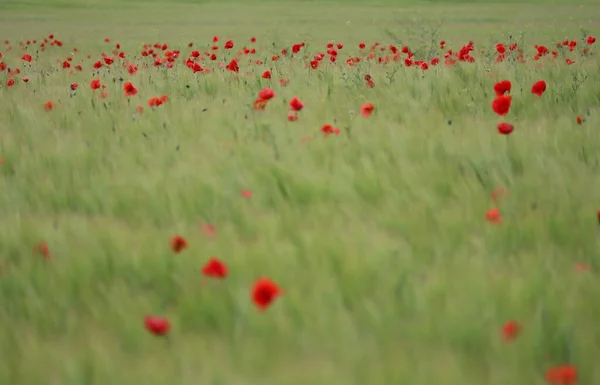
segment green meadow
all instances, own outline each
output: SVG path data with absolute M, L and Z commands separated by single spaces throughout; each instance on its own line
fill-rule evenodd
M 1 0 L 0 9 L 0 105 L 0 385 L 591 385 L 600 383 L 600 280 L 600 42 L 588 46 L 588 36 L 600 36 L 600 5 L 596 1 L 464 2 L 452 1 L 161 1 Z M 251 287 L 262 276 L 275 281 L 283 293 L 263 312 L 252 303 Z M 494 83 L 510 79 L 511 109 L 505 117 L 493 113 Z M 150 334 L 143 321 L 148 314 L 166 318 L 172 326 L 165 337 Z M 229 267 L 225 280 L 203 276 L 202 267 L 214 256 Z M 471 41 L 473 62 L 446 63 Z M 253 108 L 258 93 L 268 87 L 275 92 L 263 111 Z M 296 121 L 287 120 L 293 96 L 305 104 Z M 150 48 L 161 58 L 177 49 L 178 58 L 155 67 Z M 169 243 L 176 234 L 188 241 L 185 249 L 175 254 Z M 202 71 L 194 73 L 185 63 L 195 49 Z M 406 65 L 404 47 L 429 66 Z M 532 85 L 542 79 L 548 86 L 541 98 L 531 92 Z M 514 132 L 503 136 L 496 128 L 501 121 L 514 125 Z M 132 82 L 139 92 L 131 97 L 124 95 L 124 82 Z M 151 108 L 149 98 L 167 96 L 165 104 Z M 548 47 L 549 53 L 535 61 L 536 45 Z M 506 59 L 498 62 L 497 43 L 506 45 Z M 223 68 L 237 56 L 240 73 Z M 391 45 L 398 48 L 399 59 L 386 61 Z M 375 106 L 370 117 L 360 113 L 365 102 Z M 576 370 L 577 375 L 557 375 L 560 366 Z M 339 134 L 323 134 L 325 123 L 339 129 Z M 508 336 L 504 326 L 512 320 L 519 327 Z M 314 70 L 310 64 L 319 52 L 325 57 Z M 337 52 L 337 62 L 331 63 L 328 42 Z M 495 222 L 487 213 L 495 208 L 501 213 Z M 91 90 L 92 79 L 99 79 L 102 89 Z M 299 53 L 292 56 L 292 45 L 304 43 Z M 577 42 L 571 51 L 564 40 Z M 115 58 L 109 66 L 102 55 Z M 375 87 L 364 84 L 368 74 Z M 223 49 L 229 39 L 235 47 Z

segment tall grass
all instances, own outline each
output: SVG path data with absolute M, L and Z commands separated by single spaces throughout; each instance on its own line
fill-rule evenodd
M 575 8 L 549 8 L 547 18 L 577 15 L 572 23 L 544 25 L 532 6 L 504 12 L 500 6 L 448 9 L 440 30 L 431 19 L 411 21 L 401 10 L 384 14 L 373 8 L 349 8 L 331 16 L 332 8 L 299 9 L 302 23 L 290 15 L 274 18 L 284 6 L 204 8 L 176 7 L 162 11 L 150 6 L 136 11 L 66 11 L 2 14 L 11 23 L 0 26 L 0 34 L 14 48 L 0 47 L 9 69 L 20 68 L 14 87 L 6 87 L 8 69 L 0 73 L 0 304 L 0 385 L 55 384 L 416 384 L 543 384 L 547 369 L 565 364 L 577 367 L 580 385 L 600 383 L 594 357 L 600 354 L 597 320 L 600 309 L 598 217 L 600 93 L 598 44 L 582 57 L 585 36 L 600 34 L 587 19 L 599 14 L 596 6 L 583 15 Z M 408 45 L 418 59 L 442 58 L 441 63 L 425 71 L 393 61 L 385 65 L 365 59 L 349 67 L 345 59 L 362 55 L 359 42 Z M 263 275 L 276 281 L 285 291 L 265 313 L 254 308 L 249 289 Z M 172 69 L 153 67 L 151 59 L 141 57 L 141 43 L 165 43 L 182 53 Z M 212 34 L 220 35 L 219 60 L 200 63 L 212 73 L 194 73 L 182 63 L 192 50 L 210 51 Z M 512 109 L 505 118 L 491 111 L 495 81 L 512 80 Z M 32 64 L 23 63 L 19 39 L 42 39 L 51 32 L 65 44 L 39 52 L 31 46 Z M 474 62 L 443 66 L 447 49 L 458 50 L 470 39 L 475 40 Z M 173 327 L 167 338 L 154 337 L 144 329 L 144 315 L 167 316 Z M 204 278 L 199 270 L 212 255 L 229 265 L 229 277 L 221 281 Z M 333 65 L 327 56 L 316 71 L 306 66 L 329 40 L 345 44 Z M 494 45 L 499 42 L 522 46 L 526 64 L 510 59 L 497 64 Z M 577 49 L 533 61 L 535 43 L 552 49 L 566 38 L 578 41 Z M 103 51 L 109 56 L 118 42 L 126 57 L 95 75 L 91 67 Z M 252 59 L 242 56 L 239 75 L 221 68 L 244 46 L 258 49 Z M 263 112 L 252 108 L 258 91 L 270 86 L 276 94 Z M 500 330 L 511 319 L 523 327 L 514 342 L 505 342 Z M 290 99 L 296 95 L 306 105 L 295 122 L 286 121 Z M 304 40 L 306 44 L 298 57 L 270 58 Z M 168 241 L 179 233 L 190 247 L 174 255 Z M 77 46 L 71 65 L 81 64 L 85 69 L 72 75 L 61 64 Z M 504 120 L 516 126 L 511 136 L 499 135 L 495 125 Z M 541 98 L 531 94 L 532 84 L 544 79 L 549 87 Z M 503 223 L 488 223 L 485 212 L 499 207 Z M 147 99 L 167 94 L 169 101 L 153 110 Z M 325 137 L 319 129 L 326 123 L 340 129 L 340 134 Z M 359 112 L 364 102 L 372 102 L 376 111 L 367 119 Z M 121 88 L 128 80 L 140 91 L 128 99 Z M 529 19 L 531 23 L 501 27 L 514 11 L 518 22 Z M 121 62 L 137 63 L 138 73 L 131 76 Z M 432 7 L 412 8 L 422 18 L 432 14 Z M 107 88 L 91 91 L 90 80 L 98 78 Z M 494 201 L 490 195 L 501 186 L 507 192 Z M 221 48 L 230 37 L 236 45 L 230 52 Z M 49 259 L 39 252 L 40 241 L 48 245 Z M 216 229 L 214 236 L 204 230 L 207 223 Z M 376 87 L 364 85 L 368 73 Z M 272 79 L 260 77 L 268 69 Z

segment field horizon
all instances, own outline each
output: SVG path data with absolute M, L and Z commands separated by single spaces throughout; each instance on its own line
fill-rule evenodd
M 476 385 L 583 385 L 600 383 L 593 356 L 600 355 L 600 281 L 600 134 L 599 6 L 593 2 L 537 1 L 527 4 L 393 1 L 368 3 L 312 2 L 207 2 L 39 1 L 0 1 L 0 370 L 0 385 L 168 384 L 287 385 Z

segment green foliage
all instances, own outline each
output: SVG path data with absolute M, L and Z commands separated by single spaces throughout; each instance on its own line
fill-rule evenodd
M 16 47 L 10 52 L 0 45 L 6 64 L 22 69 L 15 87 L 6 88 L 7 72 L 0 73 L 0 353 L 0 384 L 19 385 L 141 384 L 384 385 L 541 384 L 549 366 L 572 363 L 579 369 L 581 384 L 600 384 L 598 316 L 600 309 L 598 211 L 600 183 L 600 75 L 596 44 L 587 58 L 561 48 L 557 60 L 495 63 L 494 44 L 516 41 L 530 58 L 537 43 L 552 48 L 566 37 L 580 42 L 587 33 L 597 34 L 598 6 L 560 6 L 504 5 L 420 5 L 407 8 L 325 5 L 291 8 L 286 4 L 143 5 L 90 2 L 76 10 L 65 0 L 50 11 L 31 13 L 34 2 L 1 2 L 0 35 Z M 423 58 L 442 57 L 448 47 L 456 51 L 470 39 L 476 40 L 475 63 L 432 67 L 426 72 L 397 63 L 379 65 L 365 60 L 349 68 L 345 58 L 358 55 L 358 43 L 406 44 Z M 235 41 L 235 50 L 217 53 L 227 61 L 256 35 L 260 66 L 243 58 L 238 78 L 209 61 L 202 62 L 213 74 L 192 73 L 181 62 L 192 49 L 208 50 L 214 34 Z M 302 57 L 269 61 L 283 49 L 303 40 L 310 58 L 329 41 L 344 42 L 338 63 L 310 71 Z M 92 63 L 119 42 L 128 60 L 141 65 L 134 77 L 118 64 L 98 75 L 109 96 L 102 100 L 90 87 Z M 516 126 L 509 137 L 497 134 L 498 117 L 491 110 L 494 83 L 504 78 L 513 81 L 513 106 L 505 120 Z M 143 43 L 165 42 L 182 52 L 173 71 L 143 67 L 139 52 Z M 264 275 L 280 284 L 285 292 L 266 313 L 257 312 L 250 299 L 250 285 Z M 22 62 L 18 39 L 40 39 L 52 32 L 65 44 L 36 54 L 31 67 Z M 153 338 L 143 327 L 147 313 L 168 316 L 174 327 L 168 338 Z M 231 270 L 225 281 L 206 281 L 199 271 L 211 255 L 221 258 Z M 511 345 L 501 341 L 501 325 L 514 318 L 523 325 L 522 334 Z M 251 108 L 258 90 L 269 85 L 277 93 L 264 112 Z M 305 105 L 297 122 L 286 122 L 289 100 L 296 95 Z M 174 255 L 168 240 L 177 233 L 188 239 L 189 249 Z M 83 63 L 84 71 L 70 75 L 59 66 L 75 48 L 73 65 Z M 530 94 L 531 85 L 542 78 L 549 86 L 542 99 Z M 498 205 L 504 223 L 486 223 L 485 212 Z M 140 94 L 126 99 L 120 79 L 133 81 Z M 47 260 L 31 249 L 41 241 L 47 241 L 52 258 Z M 319 128 L 328 122 L 342 131 L 325 139 Z M 153 111 L 147 99 L 165 94 L 170 99 Z M 361 117 L 360 106 L 369 101 L 376 107 L 371 118 Z M 200 227 L 207 222 L 216 225 L 216 238 L 209 238 Z M 509 192 L 494 203 L 490 195 L 500 185 Z M 376 81 L 374 89 L 364 86 L 366 73 Z M 271 81 L 259 77 L 266 69 L 273 71 Z M 47 100 L 55 102 L 52 112 L 42 108 Z M 80 85 L 73 96 L 68 86 L 75 81 Z M 577 271 L 577 264 L 589 264 L 590 271 Z M 565 57 L 574 57 L 577 63 L 567 67 Z M 253 191 L 250 200 L 241 196 L 244 189 Z M 279 79 L 290 79 L 288 87 L 279 86 Z

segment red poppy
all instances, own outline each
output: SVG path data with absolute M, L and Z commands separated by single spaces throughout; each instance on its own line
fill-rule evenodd
M 165 318 L 157 316 L 145 316 L 144 322 L 146 329 L 151 333 L 158 336 L 162 336 L 166 335 L 169 331 L 171 327 L 169 320 Z
M 249 190 L 242 190 L 242 196 L 248 199 L 250 199 L 252 196 L 252 192 Z
M 179 253 L 185 249 L 188 245 L 187 241 L 182 236 L 178 235 L 175 236 L 171 238 L 171 246 L 172 250 L 176 253 Z
M 576 367 L 569 365 L 560 366 L 548 369 L 546 373 L 546 380 L 549 384 L 554 385 L 575 385 L 577 381 L 578 375 Z
M 232 49 L 234 46 L 234 44 L 232 40 L 229 40 L 225 43 L 224 48 L 227 49 Z
M 32 56 L 29 54 L 24 54 L 21 58 L 23 61 L 30 62 L 32 61 Z
M 126 82 L 123 87 L 124 91 L 126 96 L 133 96 L 137 94 L 138 92 L 137 88 L 130 82 Z
M 497 96 L 501 96 L 510 93 L 512 86 L 511 82 L 508 80 L 503 80 L 499 82 L 497 82 L 494 86 L 494 90 Z
M 587 37 L 586 42 L 589 45 L 591 45 L 595 43 L 596 42 L 596 38 L 595 37 L 590 35 L 590 36 Z
M 584 120 L 581 116 L 576 116 L 576 121 L 578 124 L 582 124 Z
M 538 81 L 532 86 L 531 93 L 540 97 L 541 97 L 546 90 L 547 86 L 545 81 L 541 80 L 539 81 Z
M 364 117 L 369 117 L 372 113 L 374 109 L 374 107 L 372 103 L 365 103 L 361 108 L 361 115 Z
M 148 105 L 151 107 L 157 107 L 165 103 L 168 99 L 169 98 L 165 95 L 164 95 L 160 97 L 153 97 L 148 100 Z
M 504 135 L 508 135 L 510 134 L 514 131 L 514 127 L 512 124 L 504 122 L 502 122 L 498 124 L 497 128 L 499 133 Z
M 296 113 L 290 112 L 287 116 L 287 120 L 291 122 L 296 121 L 297 121 L 299 117 L 298 116 Z
M 260 278 L 254 285 L 252 289 L 252 298 L 255 305 L 262 311 L 266 310 L 271 304 L 282 292 L 278 285 L 271 280 L 267 278 Z
M 491 195 L 491 199 L 496 203 L 501 196 L 505 196 L 509 194 L 508 193 L 503 187 L 498 187 L 492 191 Z
M 40 241 L 34 248 L 34 252 L 36 252 L 40 254 L 46 259 L 50 259 L 50 252 L 48 244 L 44 241 Z
M 98 79 L 93 79 L 90 84 L 90 88 L 93 90 L 96 90 L 100 88 L 101 87 L 100 80 Z
M 264 88 L 259 92 L 258 99 L 259 99 L 267 101 L 273 98 L 275 95 L 274 91 L 270 88 Z
M 500 212 L 498 208 L 492 208 L 486 212 L 486 220 L 492 223 L 500 223 L 502 222 L 502 218 Z
M 503 325 L 502 329 L 502 333 L 503 337 L 506 342 L 510 342 L 517 338 L 517 337 L 520 332 L 521 328 L 519 323 L 515 321 L 508 321 Z
M 78 84 L 76 83 L 71 83 L 70 88 L 73 92 L 74 91 L 78 88 Z
M 321 127 L 321 132 L 322 132 L 327 136 L 331 134 L 336 134 L 337 136 L 340 132 L 340 129 L 336 128 L 329 124 L 326 124 Z
M 197 63 L 193 63 L 191 66 L 193 73 L 202 72 L 204 69 Z
M 49 111 L 53 109 L 53 105 L 52 101 L 49 101 L 44 104 L 44 109 L 47 111 Z
M 230 63 L 228 64 L 227 64 L 226 68 L 231 71 L 237 73 L 239 72 L 239 67 L 238 63 L 236 59 L 232 59 Z M 216 55 L 215 58 L 216 60 Z
M 219 279 L 223 279 L 227 277 L 228 273 L 228 269 L 226 265 L 221 261 L 215 257 L 211 257 L 207 263 L 206 263 L 202 269 L 202 273 L 206 276 Z
M 262 72 L 264 73 L 260 76 L 264 79 L 271 79 L 271 72 L 267 70 L 268 71 Z
M 207 236 L 212 238 L 213 237 L 216 235 L 216 228 L 213 224 L 207 223 L 206 223 L 201 226 L 201 227 L 203 231 Z
M 293 97 L 290 101 L 289 105 L 291 110 L 295 111 L 299 111 L 303 109 L 304 105 L 303 104 L 297 97 Z
M 510 109 L 512 98 L 510 95 L 500 95 L 495 98 L 492 103 L 492 108 L 495 113 L 501 116 L 507 115 Z
M 265 100 L 259 98 L 255 100 L 255 101 L 253 104 L 253 108 L 256 110 L 263 110 L 265 109 L 268 102 L 269 101 Z

